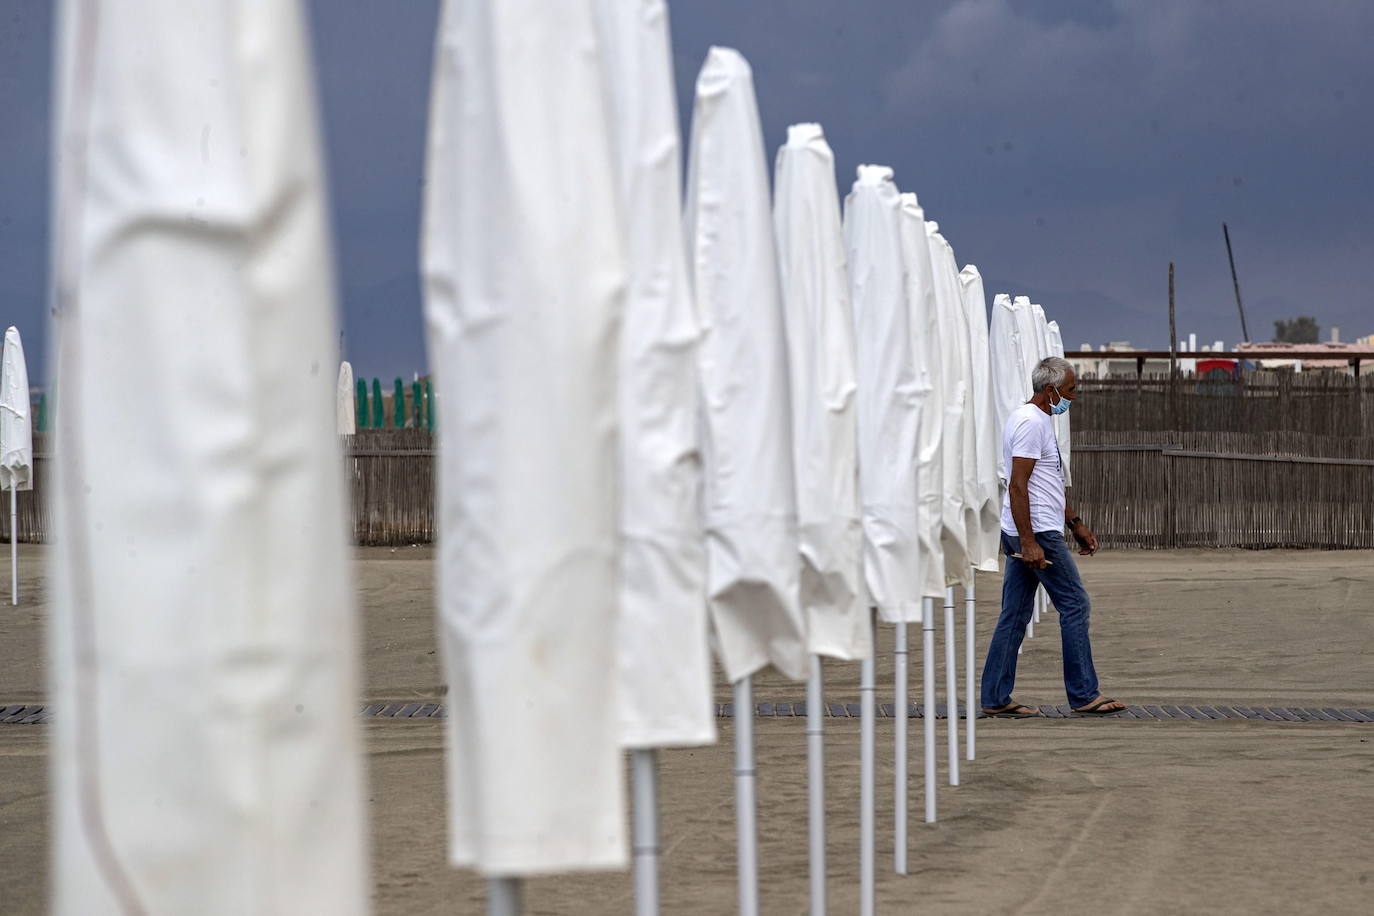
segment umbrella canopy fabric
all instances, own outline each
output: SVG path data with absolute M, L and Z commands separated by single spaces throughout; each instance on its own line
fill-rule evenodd
M 701 427 L 705 477 L 704 513 L 707 539 L 710 607 L 719 653 L 728 678 L 736 682 L 771 663 L 790 679 L 804 678 L 807 665 L 805 623 L 799 601 L 799 561 L 785 323 L 771 218 L 767 170 L 751 71 L 745 59 L 734 49 L 712 47 L 698 75 L 690 146 L 685 220 L 690 271 L 699 308 L 708 329 L 699 358 L 703 396 Z
M 994 307 L 994 318 L 1005 316 L 999 333 L 992 335 L 994 366 L 998 369 L 994 379 L 1000 427 L 1004 427 L 1010 412 L 1028 401 L 1033 395 L 1031 376 L 1039 361 L 1049 354 L 1041 347 L 1044 340 L 1044 330 L 1028 297 L 1018 296 L 1000 312 Z M 999 460 L 999 476 L 1005 483 L 1008 472 L 1003 455 Z
M 970 546 L 971 559 L 975 568 L 981 571 L 996 572 L 999 566 L 1000 494 L 997 472 L 997 456 L 1001 449 L 1001 435 L 996 426 L 991 365 L 989 354 L 989 337 L 986 301 L 983 282 L 978 268 L 971 264 L 964 266 L 959 275 L 968 329 L 972 371 L 972 425 L 974 432 L 976 464 L 976 501 L 977 534 Z
M 48 638 L 52 703 L 53 913 L 364 913 L 369 902 L 353 593 L 345 534 L 344 489 L 334 430 L 334 301 L 308 36 L 299 3 L 105 1 L 63 5 L 58 31 L 55 325 L 63 400 L 57 432 L 55 596 Z
M 857 458 L 855 338 L 833 154 L 818 123 L 790 125 L 787 142 L 779 149 L 775 162 L 774 219 L 788 334 L 794 454 L 801 553 L 801 598 L 806 617 L 810 652 L 851 661 L 868 657 L 872 648 L 862 571 L 863 540 Z
M 33 456 L 30 393 L 26 364 L 20 333 L 12 326 L 6 330 L 3 349 L 3 362 L 0 371 L 0 489 L 32 490 L 33 485 Z
M 923 597 L 944 598 L 945 584 L 942 537 L 943 525 L 943 480 L 942 461 L 943 405 L 945 385 L 944 357 L 940 348 L 939 311 L 936 299 L 934 274 L 925 227 L 924 213 L 914 193 L 902 193 L 900 222 L 913 362 L 917 372 L 917 385 L 923 393 L 923 406 L 917 440 L 918 498 L 917 533 L 921 559 Z
M 967 584 L 970 576 L 969 533 L 976 526 L 967 504 L 974 481 L 973 429 L 969 422 L 968 409 L 971 399 L 971 362 L 961 286 L 958 279 L 958 267 L 952 249 L 938 230 L 938 223 L 927 220 L 926 229 L 934 277 L 944 380 L 942 442 L 942 546 L 946 585 Z
M 339 435 L 354 435 L 356 431 L 356 410 L 353 372 L 351 364 L 347 361 L 343 361 L 340 366 L 336 390 L 336 427 Z
M 442 6 L 432 85 L 422 243 L 427 348 L 439 399 L 439 490 L 438 639 L 449 692 L 446 736 L 450 861 L 497 877 L 625 865 L 626 853 L 615 625 L 619 610 L 619 326 L 626 288 L 626 262 L 596 9 L 592 0 L 550 4 L 536 0 L 450 0 Z
M 1063 466 L 1065 487 L 1072 487 L 1071 464 L 1070 423 L 1070 415 L 1066 413 L 1053 418 Z M 1065 354 L 1062 337 L 1058 323 L 1054 321 L 1048 321 L 1045 326 L 1049 355 L 1063 358 Z
M 687 275 L 681 217 L 678 115 L 672 80 L 668 14 L 663 0 L 599 0 L 616 164 L 625 221 L 629 277 L 620 348 L 621 467 L 622 471 L 619 650 L 621 740 L 627 748 L 643 748 L 711 743 L 716 739 L 705 589 L 705 546 L 700 518 L 701 466 L 696 434 L 698 400 L 697 347 L 702 333 Z
M 1051 350 L 1047 325 L 1047 318 L 1043 307 L 1032 302 L 1031 309 L 1035 321 L 1036 335 L 1035 335 L 1038 358 L 1042 360 L 1051 355 Z
M 1001 444 L 1001 439 L 1010 414 L 1029 399 L 1031 367 L 1025 364 L 1025 351 L 1021 344 L 1022 322 L 1019 314 L 1030 305 L 1019 296 L 1015 301 L 1006 293 L 995 295 L 989 322 L 989 349 L 992 371 L 992 386 L 996 428 L 999 444 L 996 454 L 998 477 L 1004 485 L 1009 479 Z
M 913 354 L 901 232 L 901 199 L 890 168 L 879 165 L 860 165 L 851 191 L 845 201 L 844 222 L 856 332 L 858 379 L 858 456 L 863 516 L 865 577 L 872 601 L 885 621 L 921 621 L 923 559 L 917 530 L 919 509 L 917 449 L 926 393 L 920 383 Z

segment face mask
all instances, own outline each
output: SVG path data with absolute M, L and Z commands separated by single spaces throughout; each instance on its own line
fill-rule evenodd
M 1052 415 L 1061 415 L 1067 412 L 1071 406 L 1071 402 L 1067 399 L 1055 388 L 1054 391 L 1061 398 L 1058 403 L 1051 405 L 1050 410 Z

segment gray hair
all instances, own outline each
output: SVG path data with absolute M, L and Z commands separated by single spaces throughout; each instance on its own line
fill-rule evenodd
M 1072 364 L 1062 357 L 1052 356 L 1041 360 L 1033 371 L 1031 378 L 1033 391 L 1038 393 L 1047 386 L 1060 387 L 1067 381 L 1068 376 L 1073 370 Z

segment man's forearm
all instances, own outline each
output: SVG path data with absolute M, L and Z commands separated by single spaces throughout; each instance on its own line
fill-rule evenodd
M 1018 488 L 1014 482 L 1009 488 L 1009 497 L 1012 517 L 1022 542 L 1035 539 L 1031 520 L 1028 490 L 1024 487 Z

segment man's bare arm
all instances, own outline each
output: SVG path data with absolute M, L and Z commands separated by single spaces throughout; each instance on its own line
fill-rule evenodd
M 1017 456 L 1012 458 L 1012 467 L 1008 485 L 1011 514 L 1020 539 L 1022 560 L 1034 568 L 1046 568 L 1043 550 L 1035 539 L 1031 519 L 1029 497 L 1029 480 L 1037 459 Z
M 1079 555 L 1089 556 L 1095 554 L 1098 549 L 1098 543 L 1094 533 L 1080 519 L 1075 525 L 1073 521 L 1078 515 L 1066 498 L 1065 507 L 1065 520 L 1067 525 L 1080 545 Z

